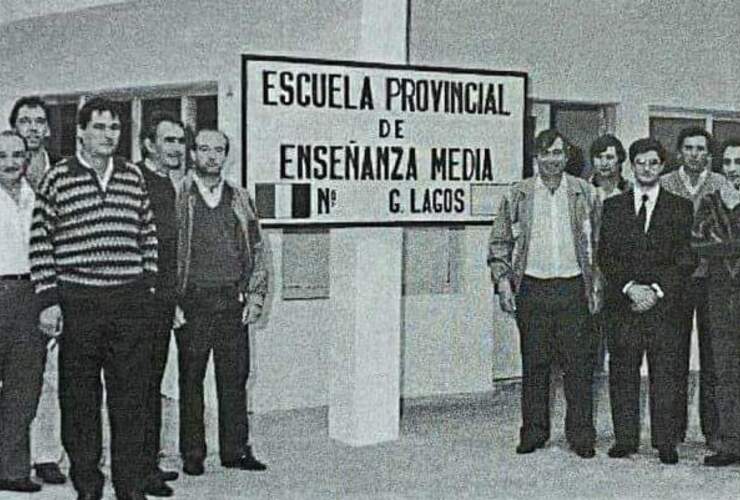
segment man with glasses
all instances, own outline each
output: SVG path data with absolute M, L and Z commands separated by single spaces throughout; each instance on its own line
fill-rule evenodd
M 679 346 L 677 361 L 676 382 L 679 391 L 674 411 L 677 416 L 676 423 L 676 432 L 679 443 L 685 439 L 687 427 L 688 383 L 691 337 L 695 312 L 696 318 L 700 362 L 699 399 L 699 408 L 701 429 L 709 447 L 713 449 L 717 420 L 717 411 L 714 405 L 713 394 L 716 374 L 713 367 L 707 307 L 707 259 L 701 259 L 698 266 L 685 284 L 681 305 L 677 311 L 679 317 L 677 342 Z M 663 176 L 660 181 L 665 190 L 692 202 L 695 214 L 703 197 L 720 189 L 726 181 L 722 175 L 711 170 L 713 143 L 712 135 L 702 128 L 692 127 L 681 130 L 677 142 L 678 154 L 681 164 L 680 168 Z
M 666 464 L 677 464 L 674 404 L 677 393 L 675 382 L 676 360 L 679 348 L 675 341 L 675 316 L 688 272 L 686 262 L 690 260 L 690 231 L 692 208 L 689 202 L 661 188 L 659 180 L 665 164 L 666 152 L 659 142 L 651 138 L 636 140 L 629 148 L 629 156 L 635 179 L 634 189 L 610 198 L 604 202 L 603 220 L 597 260 L 604 272 L 607 285 L 606 306 L 610 315 L 622 319 L 608 341 L 610 395 L 615 442 L 608 452 L 611 458 L 624 458 L 638 452 L 640 432 L 640 367 L 646 352 L 649 370 L 651 431 L 653 443 L 658 447 L 660 461 Z
M 595 456 L 592 394 L 593 360 L 595 344 L 589 321 L 589 312 L 596 313 L 600 307 L 601 281 L 594 259 L 601 204 L 595 188 L 586 181 L 564 173 L 570 152 L 570 144 L 558 130 L 550 129 L 540 133 L 535 140 L 537 175 L 519 182 L 503 197 L 491 230 L 487 260 L 502 310 L 515 317 L 520 335 L 522 366 L 522 425 L 516 453 L 527 454 L 544 447 L 550 436 L 549 398 L 551 364 L 556 358 L 564 372 L 564 388 L 567 407 L 565 428 L 566 438 L 572 450 L 583 459 Z

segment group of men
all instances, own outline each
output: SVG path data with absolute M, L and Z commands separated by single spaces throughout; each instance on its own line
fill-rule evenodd
M 112 482 L 118 499 L 137 499 L 174 494 L 167 482 L 175 480 L 179 473 L 161 469 L 158 462 L 162 420 L 161 387 L 173 327 L 178 348 L 180 445 L 184 474 L 203 475 L 206 455 L 203 383 L 209 356 L 213 351 L 218 401 L 219 451 L 222 467 L 261 471 L 267 467 L 254 457 L 249 442 L 245 387 L 249 370 L 249 345 L 246 326 L 260 318 L 267 290 L 268 270 L 260 225 L 253 202 L 245 190 L 224 179 L 230 139 L 214 128 L 198 130 L 188 152 L 183 122 L 170 114 L 155 112 L 143 128 L 140 139 L 144 160 L 137 165 L 115 155 L 121 135 L 121 114 L 115 102 L 100 98 L 89 98 L 77 112 L 77 154 L 56 162 L 44 147 L 49 134 L 49 112 L 43 100 L 33 97 L 17 100 L 10 117 L 11 129 L 0 134 L 0 286 L 0 490 L 34 492 L 42 486 L 31 479 L 30 432 L 42 390 L 46 360 L 58 354 L 58 399 L 61 416 L 47 415 L 36 420 L 61 420 L 61 441 L 69 459 L 71 479 L 80 499 L 102 499 L 104 480 L 100 467 L 102 448 L 101 405 L 105 398 L 110 420 Z M 57 484 L 67 481 L 58 466 L 60 451 L 45 460 L 34 457 L 36 474 L 43 482 Z M 194 162 L 192 171 L 183 173 L 187 152 Z M 58 450 L 58 442 L 40 442 L 39 446 Z
M 628 155 L 634 176 L 634 184 L 622 177 L 622 165 L 628 156 L 620 141 L 610 134 L 598 138 L 591 147 L 591 179 L 584 179 L 565 173 L 571 145 L 555 128 L 541 132 L 535 139 L 535 176 L 519 182 L 503 197 L 490 234 L 488 262 L 502 310 L 514 316 L 519 330 L 523 373 L 521 402 L 522 424 L 517 454 L 530 453 L 545 446 L 550 436 L 549 395 L 553 360 L 562 368 L 566 404 L 565 435 L 570 448 L 583 459 L 595 456 L 592 385 L 595 353 L 604 334 L 608 348 L 610 401 L 615 441 L 607 454 L 614 459 L 628 457 L 638 452 L 640 438 L 640 369 L 644 354 L 648 355 L 651 443 L 663 464 L 675 464 L 678 460 L 677 445 L 686 439 L 690 339 L 696 310 L 700 351 L 700 420 L 707 447 L 715 453 L 704 458 L 705 465 L 723 466 L 740 461 L 740 449 L 723 447 L 723 441 L 736 443 L 739 436 L 723 435 L 717 422 L 736 418 L 715 403 L 714 387 L 719 374 L 715 374 L 707 314 L 706 260 L 699 260 L 692 249 L 693 217 L 704 195 L 721 190 L 738 191 L 721 174 L 711 171 L 712 136 L 702 128 L 688 128 L 680 132 L 676 147 L 681 166 L 671 173 L 664 173 L 669 155 L 661 143 L 653 138 L 639 139 L 630 145 Z M 722 156 L 737 154 L 730 141 L 720 150 Z M 736 399 L 740 394 L 740 386 L 733 389 Z

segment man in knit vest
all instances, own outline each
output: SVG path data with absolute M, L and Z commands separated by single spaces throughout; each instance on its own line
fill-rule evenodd
M 162 418 L 161 387 L 166 365 L 176 304 L 177 244 L 177 227 L 175 219 L 175 189 L 172 178 L 173 172 L 183 168 L 186 149 L 183 123 L 173 116 L 162 112 L 154 112 L 142 129 L 140 141 L 144 159 L 139 165 L 146 181 L 157 228 L 158 250 L 158 278 L 151 304 L 151 319 L 150 330 L 153 342 L 150 370 L 147 407 L 150 413 L 145 442 L 145 457 L 148 461 L 148 474 L 143 489 L 145 493 L 158 496 L 172 496 L 173 490 L 164 482 L 178 479 L 178 472 L 162 470 L 158 464 Z
M 267 289 L 268 271 L 265 260 L 264 245 L 254 205 L 246 191 L 225 180 L 222 175 L 229 150 L 229 142 L 226 135 L 216 130 L 201 130 L 196 134 L 191 153 L 194 163 L 194 172 L 184 178 L 178 192 L 177 209 L 178 231 L 178 286 L 185 323 L 177 332 L 180 398 L 180 452 L 183 459 L 183 471 L 189 475 L 201 475 L 204 471 L 203 462 L 206 456 L 203 407 L 204 403 L 203 383 L 209 356 L 213 350 L 218 403 L 219 451 L 222 466 L 244 470 L 264 470 L 266 466 L 255 458 L 249 445 L 246 392 L 246 384 L 249 371 L 249 343 L 245 326 L 260 318 Z
M 678 441 L 683 441 L 686 436 L 687 423 L 688 383 L 691 333 L 693 329 L 694 312 L 696 312 L 701 372 L 700 377 L 700 419 L 702 432 L 709 446 L 713 446 L 714 435 L 717 417 L 713 401 L 714 381 L 715 375 L 712 361 L 707 308 L 706 263 L 699 260 L 699 265 L 695 271 L 683 294 L 683 303 L 678 310 L 682 316 L 678 320 L 678 338 L 679 346 L 676 370 L 678 393 L 675 411 L 677 428 L 676 432 Z M 681 165 L 678 169 L 661 177 L 661 186 L 668 191 L 691 201 L 696 212 L 700 201 L 705 195 L 716 191 L 727 181 L 722 175 L 711 171 L 711 161 L 713 140 L 710 133 L 700 127 L 690 127 L 680 131 L 677 142 L 678 155 Z
M 70 458 L 70 476 L 81 500 L 102 499 L 104 478 L 99 466 L 102 450 L 101 405 L 102 394 L 101 371 L 104 375 L 111 432 L 112 479 L 117 499 L 144 499 L 140 484 L 145 474 L 143 456 L 145 427 L 148 412 L 144 411 L 150 359 L 149 319 L 144 315 L 155 283 L 157 267 L 157 246 L 156 231 L 144 178 L 138 167 L 114 155 L 121 135 L 120 113 L 114 103 L 94 97 L 84 104 L 77 117 L 78 153 L 52 167 L 43 178 L 36 198 L 31 235 L 31 273 L 40 304 L 39 327 L 50 336 L 59 333 L 59 376 L 63 445 Z
M 32 426 L 32 462 L 37 476 L 46 484 L 62 484 L 66 482 L 66 478 L 62 473 L 59 466 L 64 457 L 61 441 L 60 414 L 58 392 L 58 352 L 56 343 L 52 342 L 49 346 L 44 373 L 44 388 L 38 407 L 37 417 Z M 59 159 L 47 150 L 46 143 L 50 134 L 48 108 L 45 102 L 37 96 L 19 98 L 13 106 L 9 119 L 10 124 L 26 141 L 30 155 L 25 177 L 33 188 L 37 189 L 43 176 Z

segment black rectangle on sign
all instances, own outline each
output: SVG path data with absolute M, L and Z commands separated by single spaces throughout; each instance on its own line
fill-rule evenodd
M 275 183 L 255 183 L 255 198 L 256 206 L 259 217 L 268 219 L 275 218 L 276 209 L 275 211 L 276 204 L 275 201 Z
M 301 184 L 292 184 L 292 191 L 291 210 L 293 218 L 309 218 L 311 214 L 310 191 L 310 184 L 306 183 Z

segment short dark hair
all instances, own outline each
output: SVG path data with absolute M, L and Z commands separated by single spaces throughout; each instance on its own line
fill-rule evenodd
M 559 138 L 563 141 L 563 145 L 566 156 L 570 156 L 572 144 L 563 134 L 556 129 L 552 128 L 553 129 L 547 129 L 541 132 L 536 136 L 535 143 L 535 154 L 537 155 L 542 153 L 554 143 Z
M 47 119 L 49 118 L 49 109 L 44 100 L 36 96 L 27 96 L 19 99 L 15 102 L 9 117 L 9 125 L 15 129 L 19 112 L 22 107 L 36 108 L 39 107 L 43 110 Z
M 22 142 L 26 151 L 28 151 L 28 147 L 26 139 L 22 136 L 15 130 L 13 129 L 9 129 L 11 130 L 5 130 L 1 132 L 0 133 L 0 137 L 15 137 L 19 138 Z
M 100 114 L 107 111 L 115 118 L 121 119 L 121 111 L 119 106 L 116 102 L 100 97 L 95 97 L 86 101 L 84 105 L 78 110 L 77 117 L 77 125 L 84 129 L 87 127 L 92 117 L 92 113 L 96 112 Z
M 144 124 L 140 133 L 140 146 L 143 157 L 146 157 L 148 153 L 145 146 L 146 138 L 153 142 L 156 140 L 156 134 L 159 124 L 163 122 L 169 122 L 177 125 L 184 130 L 185 127 L 182 121 L 177 118 L 173 113 L 165 111 L 155 111 Z
M 698 136 L 702 136 L 706 138 L 707 144 L 707 148 L 710 153 L 713 151 L 714 143 L 713 137 L 708 131 L 701 127 L 693 126 L 691 127 L 686 127 L 680 131 L 677 140 L 677 149 L 680 153 L 680 151 L 686 138 Z
M 609 134 L 606 134 L 599 137 L 591 144 L 590 151 L 590 160 L 593 161 L 593 159 L 606 151 L 610 147 L 614 147 L 618 158 L 619 163 L 623 163 L 626 158 L 626 152 L 620 140 L 613 135 Z
M 198 130 L 194 133 L 193 140 L 191 146 L 191 148 L 194 152 L 197 148 L 197 138 L 200 133 L 205 132 L 213 132 L 221 134 L 225 140 L 225 155 L 228 156 L 230 146 L 230 142 L 228 136 L 222 131 L 214 128 L 210 128 L 206 127 L 207 128 L 202 128 Z
M 629 156 L 630 162 L 634 162 L 636 156 L 651 151 L 655 151 L 658 155 L 662 163 L 665 163 L 667 156 L 667 152 L 663 145 L 657 139 L 650 137 L 646 138 L 638 139 L 631 144 L 629 148 Z

